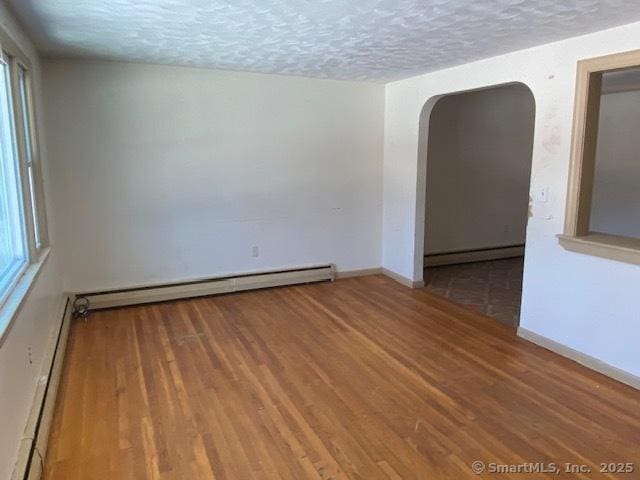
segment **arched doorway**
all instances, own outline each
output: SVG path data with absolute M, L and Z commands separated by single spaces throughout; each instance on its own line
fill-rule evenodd
M 425 216 L 424 245 L 425 287 L 431 291 L 512 326 L 518 326 L 521 297 L 524 248 L 528 215 L 529 192 L 535 116 L 535 103 L 531 91 L 524 84 L 517 83 L 442 96 L 434 103 L 428 118 L 428 128 L 421 122 L 421 154 L 426 154 L 426 187 L 424 193 Z

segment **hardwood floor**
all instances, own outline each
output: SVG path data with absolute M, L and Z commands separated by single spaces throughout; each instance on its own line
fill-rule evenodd
M 593 472 L 559 478 L 639 478 L 640 474 L 640 393 L 516 337 L 512 329 L 422 290 L 410 290 L 381 275 L 320 284 L 298 286 L 97 312 L 72 327 L 45 467 L 46 479 L 323 479 L 558 478 L 557 474 L 473 474 L 471 462 L 518 464 L 530 462 L 586 464 Z M 634 474 L 599 474 L 601 462 L 635 462 Z

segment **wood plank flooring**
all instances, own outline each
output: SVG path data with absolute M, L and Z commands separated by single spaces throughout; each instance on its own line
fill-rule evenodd
M 97 312 L 72 327 L 45 466 L 45 479 L 351 479 L 578 478 L 640 478 L 640 393 L 516 337 L 514 331 L 496 321 L 457 306 L 424 290 L 410 290 L 381 275 L 329 282 Z M 470 465 L 475 461 L 502 464 L 536 462 L 586 465 L 593 472 L 572 475 L 497 473 L 474 474 Z M 601 462 L 635 462 L 634 474 L 599 473 Z

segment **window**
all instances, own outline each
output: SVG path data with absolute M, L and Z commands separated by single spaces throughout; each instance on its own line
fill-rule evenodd
M 640 50 L 580 61 L 578 64 L 571 165 L 569 180 L 564 234 L 559 236 L 560 245 L 569 250 L 636 264 L 640 264 L 640 138 L 637 128 L 640 123 Z
M 23 213 L 21 185 L 20 180 L 14 111 L 12 103 L 11 75 L 9 58 L 3 51 L 0 63 L 2 70 L 0 77 L 0 129 L 1 133 L 0 164 L 0 299 L 4 300 L 13 285 L 27 263 L 27 251 Z
M 33 138 L 32 123 L 32 110 L 29 95 L 27 71 L 25 67 L 19 64 L 18 69 L 19 95 L 21 107 L 23 126 L 23 143 L 26 163 L 29 195 L 31 220 L 33 227 L 33 236 L 34 246 L 36 250 L 40 250 L 42 246 L 39 217 L 39 208 L 37 196 L 36 179 L 36 175 L 34 159 L 37 153 L 34 151 L 35 143 Z
M 26 292 L 46 257 L 47 236 L 44 202 L 39 164 L 39 154 L 31 84 L 30 62 L 17 45 L 0 29 L 0 242 L 0 340 Z

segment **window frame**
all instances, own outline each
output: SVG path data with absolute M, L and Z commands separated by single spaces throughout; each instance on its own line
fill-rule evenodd
M 19 100 L 19 107 L 14 107 L 14 111 L 19 108 L 20 114 L 18 131 L 19 143 L 23 150 L 20 155 L 21 177 L 23 187 L 24 207 L 29 239 L 29 247 L 33 257 L 37 257 L 48 244 L 47 226 L 40 158 L 39 142 L 37 135 L 37 125 L 34 105 L 31 67 L 21 58 L 16 56 L 13 60 L 16 64 L 12 72 L 15 77 L 13 88 L 14 100 Z M 25 83 L 24 88 L 25 97 L 23 103 L 22 94 L 22 86 L 20 82 L 20 73 L 22 69 Z M 31 168 L 33 179 L 33 189 L 29 178 L 29 168 Z M 26 152 L 29 145 L 31 149 L 31 153 Z M 27 134 L 30 139 L 27 144 Z M 26 124 L 29 132 L 25 131 Z
M 11 111 L 13 118 L 13 128 L 15 132 L 15 145 L 18 167 L 18 182 L 20 186 L 21 213 L 24 232 L 25 255 L 26 260 L 14 274 L 5 291 L 0 296 L 0 346 L 3 342 L 12 322 L 25 300 L 49 255 L 49 240 L 40 156 L 39 140 L 36 114 L 37 110 L 33 93 L 32 64 L 29 58 L 0 26 L 0 49 L 7 57 L 11 95 Z M 32 209 L 31 190 L 28 174 L 25 122 L 26 120 L 30 134 L 31 151 L 31 161 L 33 176 L 33 197 L 35 201 L 35 210 Z M 27 111 L 23 108 L 19 75 L 20 68 L 24 71 L 25 79 L 26 107 Z M 36 245 L 35 225 L 37 221 L 40 244 Z M 36 212 L 36 222 L 32 212 Z
M 578 61 L 577 70 L 571 151 L 564 230 L 563 234 L 557 236 L 560 243 L 566 250 L 640 265 L 640 238 L 621 236 L 591 231 L 589 227 L 594 182 L 602 77 L 605 72 L 635 68 L 640 67 L 640 49 Z
M 26 228 L 24 216 L 24 206 L 22 200 L 22 184 L 20 174 L 20 160 L 18 152 L 15 112 L 15 108 L 13 104 L 13 95 L 7 95 L 12 92 L 12 86 L 10 58 L 8 54 L 0 46 L 0 74 L 3 78 L 3 84 L 8 81 L 8 86 L 9 90 L 1 93 L 8 96 L 6 108 L 8 109 L 9 119 L 9 132 L 6 133 L 11 140 L 12 144 L 7 146 L 10 151 L 9 156 L 16 162 L 12 165 L 2 165 L 0 168 L 5 169 L 5 168 L 16 169 L 15 174 L 16 187 L 20 189 L 17 196 L 17 204 L 13 206 L 18 210 L 12 213 L 16 214 L 20 217 L 16 219 L 20 225 L 20 231 L 14 234 L 17 238 L 12 239 L 12 243 L 18 240 L 21 245 L 21 249 L 23 253 L 23 257 L 20 262 L 9 266 L 5 271 L 0 272 L 0 280 L 4 280 L 5 275 L 9 279 L 6 289 L 0 292 L 0 305 L 3 304 L 30 263 Z

